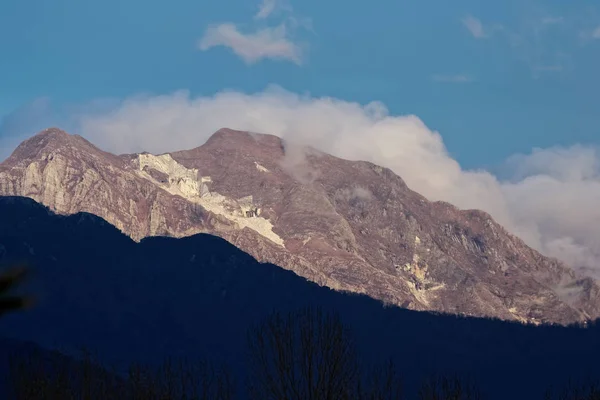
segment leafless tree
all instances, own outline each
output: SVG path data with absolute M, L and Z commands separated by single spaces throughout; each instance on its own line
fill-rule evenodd
M 600 381 L 590 381 L 583 384 L 576 384 L 571 381 L 562 390 L 553 393 L 551 389 L 547 390 L 545 394 L 545 400 L 600 400 Z
M 217 366 L 207 361 L 200 361 L 196 363 L 192 363 L 185 360 L 173 360 L 169 359 L 157 370 L 137 365 L 130 368 L 128 382 L 132 400 L 230 400 L 234 398 L 234 384 L 229 370 L 223 366 Z
M 357 355 L 354 343 L 347 329 L 336 314 L 324 313 L 321 309 L 306 308 L 283 316 L 277 312 L 261 323 L 250 329 L 248 339 L 250 356 L 249 391 L 250 398 L 264 400 L 340 400 L 356 398 L 357 383 L 359 379 Z
M 85 351 L 81 360 L 76 360 L 59 355 L 49 356 L 33 352 L 11 357 L 10 368 L 10 376 L 16 400 L 199 400 L 230 400 L 234 398 L 233 383 L 227 369 L 223 367 L 218 368 L 207 362 L 194 363 L 168 360 L 158 369 L 140 365 L 132 366 L 127 377 L 121 377 L 115 372 L 103 368 Z
M 395 366 L 394 362 L 390 359 L 388 362 L 381 366 L 377 366 L 366 378 L 366 382 L 360 384 L 362 388 L 358 390 L 359 396 L 356 397 L 362 400 L 401 400 L 404 398 L 402 380 Z
M 461 379 L 458 377 L 452 377 L 435 375 L 424 382 L 419 390 L 418 396 L 419 400 L 482 400 L 482 395 L 474 384 L 470 381 Z
M 51 355 L 42 353 L 38 351 L 27 351 L 11 355 L 9 361 L 10 379 L 16 400 L 73 400 L 77 399 L 86 400 L 94 400 L 118 398 L 123 385 L 117 375 L 98 365 L 87 352 L 83 352 L 82 360 L 75 360 L 56 353 Z

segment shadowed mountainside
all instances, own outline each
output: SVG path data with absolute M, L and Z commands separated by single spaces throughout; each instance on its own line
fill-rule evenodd
M 287 311 L 310 305 L 336 311 L 352 330 L 364 360 L 370 362 L 393 357 L 407 381 L 415 381 L 432 372 L 457 372 L 472 376 L 492 399 L 518 398 L 512 395 L 538 396 L 548 384 L 564 382 L 568 377 L 584 377 L 597 371 L 596 362 L 600 352 L 600 337 L 597 325 L 587 329 L 553 326 L 528 326 L 496 320 L 454 317 L 383 306 L 380 302 L 362 295 L 343 294 L 317 285 L 272 264 L 262 264 L 222 239 L 205 234 L 179 239 L 160 237 L 148 238 L 136 243 L 99 217 L 83 213 L 61 217 L 30 199 L 14 197 L 0 198 L 0 263 L 28 262 L 35 270 L 23 290 L 37 296 L 35 308 L 0 319 L 2 335 L 32 341 L 46 348 L 58 348 L 69 353 L 85 347 L 97 353 L 103 362 L 122 368 L 133 361 L 159 363 L 166 356 L 205 357 L 229 363 L 242 377 L 247 328 L 274 310 Z

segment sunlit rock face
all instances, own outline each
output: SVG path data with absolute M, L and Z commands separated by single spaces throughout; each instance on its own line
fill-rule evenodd
M 579 277 L 564 264 L 541 255 L 510 234 L 481 211 L 462 211 L 444 202 L 431 202 L 408 188 L 402 179 L 389 170 L 367 162 L 343 160 L 312 149 L 294 149 L 294 156 L 289 158 L 289 149 L 278 137 L 221 129 L 203 145 L 194 149 L 159 155 L 144 153 L 117 156 L 100 150 L 82 138 L 56 129 L 48 129 L 22 143 L 0 167 L 0 195 L 28 196 L 63 215 L 85 211 L 102 217 L 136 240 L 157 235 L 180 237 L 202 232 L 221 236 L 258 259 L 276 264 L 310 280 L 334 289 L 367 294 L 382 301 L 412 309 L 491 317 L 533 323 L 551 322 L 564 324 L 598 317 L 600 313 L 600 289 L 595 281 Z

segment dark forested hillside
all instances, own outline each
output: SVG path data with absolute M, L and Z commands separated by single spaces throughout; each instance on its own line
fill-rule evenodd
M 21 290 L 36 296 L 36 307 L 0 318 L 0 334 L 5 337 L 34 342 L 44 347 L 74 354 L 84 347 L 94 352 L 102 363 L 122 369 L 134 361 L 156 364 L 168 356 L 200 357 L 227 363 L 240 383 L 246 375 L 247 329 L 274 311 L 292 311 L 309 305 L 336 312 L 353 333 L 362 362 L 369 364 L 393 358 L 408 387 L 431 373 L 456 373 L 473 378 L 490 399 L 540 398 L 548 385 L 561 385 L 570 378 L 581 379 L 600 374 L 597 362 L 600 355 L 600 329 L 594 325 L 586 329 L 575 327 L 537 327 L 499 321 L 439 315 L 390 307 L 368 297 L 337 292 L 317 285 L 275 265 L 261 264 L 223 239 L 202 234 L 182 239 L 155 237 L 136 243 L 103 220 L 90 214 L 60 216 L 27 198 L 0 197 L 0 265 L 27 262 L 33 272 Z

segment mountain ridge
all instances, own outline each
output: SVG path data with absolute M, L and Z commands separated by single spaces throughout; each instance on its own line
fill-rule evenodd
M 116 155 L 102 151 L 83 139 L 53 127 L 23 142 L 0 167 L 0 195 L 28 196 L 63 214 L 85 211 L 102 217 L 137 241 L 148 236 L 187 236 L 197 233 L 217 234 L 261 261 L 277 264 L 319 284 L 338 290 L 363 293 L 383 301 L 416 310 L 431 310 L 465 315 L 486 316 L 531 323 L 567 323 L 597 318 L 600 314 L 600 288 L 594 280 L 578 276 L 560 261 L 542 256 L 495 222 L 488 214 L 477 210 L 460 210 L 445 202 L 432 202 L 408 188 L 402 179 L 390 170 L 368 162 L 344 160 L 270 135 L 244 132 L 223 128 L 214 133 L 204 144 L 193 149 L 155 155 L 147 153 Z

